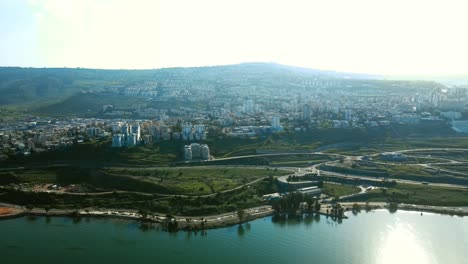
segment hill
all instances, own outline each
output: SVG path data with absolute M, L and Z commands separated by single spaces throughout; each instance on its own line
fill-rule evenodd
M 82 91 L 93 91 L 110 88 L 119 85 L 130 85 L 136 82 L 158 78 L 164 78 L 185 79 L 191 81 L 214 81 L 222 79 L 226 82 L 236 82 L 239 78 L 254 79 L 275 79 L 288 76 L 307 77 L 312 77 L 342 78 L 346 77 L 359 78 L 368 78 L 368 75 L 363 75 L 316 70 L 282 65 L 271 63 L 245 63 L 233 65 L 204 67 L 176 68 L 170 68 L 147 70 L 111 70 L 68 68 L 34 68 L 0 67 L 0 91 L 2 95 L 0 99 L 0 105 L 17 104 L 26 103 L 45 99 L 64 98 Z

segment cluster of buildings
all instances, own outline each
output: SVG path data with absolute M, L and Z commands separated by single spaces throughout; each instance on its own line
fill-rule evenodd
M 182 125 L 182 130 L 181 135 L 183 140 L 187 141 L 198 140 L 206 140 L 206 132 L 205 125 L 201 124 L 195 125 L 190 124 L 192 123 L 186 123 Z
M 193 144 L 185 145 L 184 150 L 184 158 L 186 161 L 195 160 L 210 160 L 210 151 L 208 145 L 204 144 L 192 143 Z
M 143 130 L 140 123 L 131 124 L 127 123 L 120 123 L 113 126 L 112 131 L 113 135 L 112 140 L 112 147 L 116 147 L 135 146 L 141 144 L 147 144 L 160 141 L 173 140 L 196 141 L 207 140 L 207 134 L 205 125 L 201 124 L 193 124 L 188 122 L 183 124 L 179 127 L 178 123 L 170 123 L 147 121 L 143 121 Z
M 10 123 L 4 123 L 0 125 L 0 159 L 5 159 L 9 156 L 14 155 L 29 155 L 33 153 L 37 153 L 55 149 L 63 148 L 78 144 L 92 138 L 105 138 L 111 135 L 109 128 L 110 121 L 101 119 L 91 118 L 74 118 L 60 119 L 45 117 L 25 117 Z
M 274 79 L 250 77 L 241 79 L 236 75 L 228 76 L 220 80 L 218 74 L 209 75 L 196 68 L 179 75 L 164 69 L 155 73 L 152 80 L 148 79 L 136 84 L 111 87 L 101 92 L 114 96 L 131 97 L 140 96 L 146 99 L 133 103 L 118 105 L 104 104 L 98 118 L 64 118 L 60 119 L 30 117 L 10 123 L 0 123 L 0 157 L 16 154 L 27 154 L 73 145 L 92 138 L 112 138 L 112 147 L 136 146 L 161 141 L 176 140 L 190 142 L 208 140 L 208 128 L 221 132 L 215 137 L 265 137 L 283 131 L 302 133 L 313 133 L 314 129 L 327 128 L 375 128 L 392 129 L 393 124 L 402 124 L 410 126 L 429 125 L 451 125 L 456 132 L 468 133 L 468 89 L 464 87 L 450 87 L 428 82 L 365 80 L 311 76 L 287 75 Z M 196 151 L 195 157 L 203 156 Z M 205 74 L 202 79 L 198 74 Z
M 131 124 L 126 123 L 121 125 L 117 124 L 112 127 L 113 133 L 117 134 L 113 134 L 112 141 L 112 147 L 135 146 L 139 144 L 141 139 L 141 129 L 139 124 L 138 123 L 131 125 L 133 124 Z

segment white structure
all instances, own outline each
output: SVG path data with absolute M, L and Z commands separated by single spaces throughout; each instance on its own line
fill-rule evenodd
M 191 145 L 186 145 L 184 148 L 184 156 L 185 160 L 192 160 L 192 152 Z
M 316 186 L 311 186 L 313 187 L 308 187 L 302 188 L 297 190 L 297 192 L 307 195 L 317 196 L 321 195 L 322 191 L 321 189 Z
M 271 129 L 275 132 L 282 131 L 283 129 L 283 128 L 280 123 L 280 117 L 278 116 L 272 116 L 271 119 Z
M 182 139 L 185 140 L 193 140 L 192 128 L 192 124 L 190 123 L 184 123 L 182 126 Z
M 128 124 L 124 124 L 121 128 L 121 134 L 126 135 L 128 135 L 130 133 L 130 129 Z
M 206 129 L 205 125 L 201 124 L 197 125 L 193 125 L 190 123 L 185 123 L 182 125 L 182 129 L 181 136 L 182 134 L 182 139 L 186 141 L 197 140 L 205 140 L 206 138 Z
M 131 130 L 130 128 L 131 132 L 130 130 L 131 133 L 136 135 L 136 138 L 137 142 L 140 141 L 141 133 L 140 125 L 138 124 L 137 124 L 130 126 Z
M 201 145 L 197 143 L 193 143 L 191 144 L 192 154 L 192 158 L 201 157 Z
M 198 140 L 206 140 L 206 136 L 205 125 L 201 124 L 194 126 L 195 133 L 194 134 L 194 138 Z
M 280 126 L 280 118 L 277 116 L 272 116 L 271 119 L 271 125 L 272 127 L 276 127 Z
M 210 152 L 209 147 L 205 144 L 191 143 L 193 144 L 187 145 L 184 148 L 184 156 L 185 160 L 200 159 L 205 160 L 209 160 L 210 158 Z
M 201 147 L 201 158 L 204 160 L 209 160 L 210 158 L 210 152 L 209 147 L 205 144 L 204 143 Z

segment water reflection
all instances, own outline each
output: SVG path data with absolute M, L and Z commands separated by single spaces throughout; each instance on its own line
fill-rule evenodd
M 379 245 L 377 245 L 377 258 L 375 263 L 381 264 L 400 263 L 398 264 L 411 263 L 424 263 L 426 264 L 437 263 L 432 254 L 431 246 L 428 241 L 425 241 L 421 234 L 416 234 L 415 228 L 410 224 L 398 221 L 393 225 L 387 225 L 385 229 L 380 236 L 381 237 Z
M 239 224 L 237 231 L 238 235 L 242 237 L 245 233 L 245 232 L 244 228 L 242 224 Z
M 293 216 L 281 215 L 273 215 L 271 219 L 272 223 L 276 224 L 280 226 L 292 225 L 296 225 L 301 224 L 310 225 L 315 222 L 320 222 L 322 216 L 319 214 L 306 214 L 302 215 Z M 338 223 L 342 223 L 341 219 L 336 220 Z

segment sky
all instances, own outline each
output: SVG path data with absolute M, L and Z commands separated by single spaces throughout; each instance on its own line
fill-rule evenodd
M 462 0 L 246 0 L 0 0 L 0 66 L 45 67 L 76 67 L 122 69 L 147 69 L 167 67 L 219 65 L 247 62 L 272 62 L 318 69 L 390 75 L 395 74 L 468 74 L 468 15 L 468 1 Z

